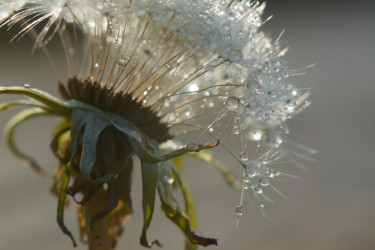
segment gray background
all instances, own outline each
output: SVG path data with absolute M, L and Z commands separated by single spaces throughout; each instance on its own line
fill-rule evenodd
M 283 28 L 287 29 L 283 38 L 291 48 L 287 56 L 291 68 L 298 68 L 317 63 L 313 68 L 306 70 L 307 75 L 293 78 L 293 84 L 303 87 L 313 87 L 311 100 L 314 104 L 290 123 L 291 130 L 302 144 L 320 150 L 315 157 L 318 162 L 306 162 L 308 171 L 298 173 L 305 178 L 302 182 L 289 178 L 277 183 L 277 187 L 291 199 L 286 200 L 276 196 L 274 204 L 267 204 L 267 211 L 272 217 L 271 221 L 265 219 L 257 209 L 247 205 L 247 212 L 242 217 L 236 230 L 234 210 L 240 195 L 238 191 L 227 188 L 219 176 L 212 170 L 192 161 L 187 168 L 187 173 L 196 202 L 201 233 L 219 239 L 219 246 L 213 249 L 375 249 L 375 214 L 375 166 L 374 162 L 375 150 L 375 85 L 374 80 L 375 62 L 375 21 L 374 6 L 365 1 L 283 1 L 269 0 L 266 16 L 274 13 L 274 18 L 262 28 L 275 38 Z M 70 249 L 72 243 L 60 231 L 55 221 L 57 201 L 48 191 L 50 176 L 57 165 L 49 150 L 49 142 L 55 120 L 51 119 L 43 119 L 30 122 L 19 130 L 18 140 L 30 154 L 35 155 L 48 174 L 45 178 L 38 177 L 12 157 L 2 141 L 0 145 L 0 249 Z M 12 34 L 0 32 L 0 85 L 20 85 L 27 83 L 52 93 L 56 93 L 56 82 L 47 62 L 40 52 L 30 57 L 31 45 L 26 40 L 7 46 Z M 119 249 L 142 249 L 138 243 L 141 227 L 140 175 L 138 169 L 134 181 L 133 195 L 135 214 L 126 226 L 126 231 L 120 242 Z M 157 209 L 149 234 L 149 239 L 158 238 L 164 245 L 164 249 L 182 249 L 183 236 Z M 66 223 L 77 236 L 76 214 L 73 208 L 66 215 Z M 1 129 L 15 111 L 0 114 Z M 0 102 L 11 99 L 2 95 Z M 286 167 L 293 173 L 293 167 Z M 85 249 L 82 243 L 78 249 Z

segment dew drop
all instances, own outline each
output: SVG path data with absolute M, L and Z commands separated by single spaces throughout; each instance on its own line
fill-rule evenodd
M 270 183 L 268 179 L 264 177 L 262 177 L 259 181 L 260 185 L 265 187 L 270 185 Z
M 244 210 L 242 206 L 240 205 L 239 204 L 236 208 L 236 214 L 239 216 L 243 215 Z
M 310 106 L 311 104 L 311 102 L 307 100 L 305 100 L 303 104 L 303 108 L 306 108 Z
M 30 87 L 32 86 L 28 84 L 24 84 L 24 87 L 28 89 L 32 88 Z
M 137 10 L 136 9 L 136 14 L 139 16 L 143 16 L 145 13 L 145 11 L 141 9 Z
M 228 109 L 232 111 L 237 109 L 239 106 L 239 102 L 240 102 L 238 98 L 231 96 L 232 97 L 228 97 L 228 98 L 225 103 L 225 104 L 227 108 Z
M 238 135 L 240 132 L 240 130 L 238 126 L 235 126 L 233 129 L 233 134 Z
M 262 194 L 263 193 L 263 189 L 260 187 L 255 187 L 254 190 L 257 194 Z
M 117 60 L 117 64 L 122 67 L 125 67 L 128 61 L 129 60 L 125 57 L 119 57 Z
M 253 91 L 254 89 L 255 94 L 260 95 L 264 94 L 261 84 L 258 83 L 253 86 Z
M 256 176 L 257 172 L 255 168 L 252 168 L 247 171 L 247 175 L 250 177 L 252 177 Z
M 243 178 L 243 182 L 245 183 L 249 183 L 250 181 L 250 179 L 248 175 L 246 174 Z
M 277 94 L 275 90 L 270 90 L 269 92 L 268 90 L 268 95 L 273 98 L 274 98 L 278 95 Z
M 243 162 L 247 162 L 249 160 L 248 156 L 245 152 L 241 152 L 240 157 L 240 161 Z
M 261 201 L 259 201 L 258 204 L 259 207 L 263 209 L 264 207 L 264 203 Z
M 251 130 L 250 133 L 250 138 L 254 141 L 260 141 L 262 138 L 262 132 L 259 130 Z
M 286 104 L 290 107 L 295 107 L 296 105 L 295 101 L 292 99 L 288 99 L 286 102 Z
M 165 180 L 163 181 L 169 184 L 173 184 L 174 182 L 174 178 L 168 175 L 165 175 L 163 179 Z
M 272 178 L 274 178 L 274 172 L 272 171 L 267 171 L 266 173 L 267 177 Z
M 236 62 L 240 61 L 243 57 L 243 55 L 241 51 L 239 50 L 231 50 L 229 57 L 230 60 Z

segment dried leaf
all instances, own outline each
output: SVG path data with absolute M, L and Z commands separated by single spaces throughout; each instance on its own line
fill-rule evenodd
M 107 122 L 103 121 L 93 114 L 89 113 L 86 115 L 86 119 L 85 128 L 83 134 L 82 151 L 81 155 L 79 168 L 82 176 L 88 181 L 93 182 L 92 177 L 91 179 L 92 170 L 96 161 L 96 157 L 97 143 L 100 135 L 103 131 L 109 125 Z
M 159 193 L 160 199 L 162 204 L 161 207 L 167 217 L 172 221 L 183 231 L 185 235 L 193 244 L 198 245 L 206 246 L 213 245 L 217 245 L 217 239 L 203 237 L 194 229 L 192 228 L 188 217 L 175 206 L 168 201 L 163 193 L 159 191 Z
M 68 163 L 66 170 L 62 177 L 60 189 L 58 202 L 57 217 L 57 222 L 64 234 L 68 235 L 72 241 L 75 248 L 77 244 L 72 234 L 66 227 L 64 223 L 64 208 L 67 196 L 67 193 L 64 191 L 67 189 L 72 169 L 71 163 Z
M 141 161 L 142 173 L 142 184 L 143 188 L 142 193 L 142 204 L 143 208 L 144 222 L 143 226 L 142 233 L 140 240 L 141 245 L 150 248 L 155 244 L 158 246 L 162 246 L 156 239 L 149 245 L 146 234 L 152 219 L 154 208 L 155 199 L 155 195 L 158 178 L 158 173 L 159 167 L 161 163 L 151 164 Z

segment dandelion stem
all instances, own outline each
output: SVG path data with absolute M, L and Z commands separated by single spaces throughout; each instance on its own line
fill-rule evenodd
M 114 249 L 114 243 L 112 238 L 110 234 L 111 223 L 109 214 L 105 217 L 97 219 L 90 229 L 90 223 L 86 223 L 86 229 L 88 240 L 89 250 L 105 250 Z M 83 208 L 84 212 L 85 220 L 86 222 L 90 222 L 98 213 L 102 212 L 105 207 L 107 196 L 106 192 L 100 188 L 95 194 L 87 203 Z

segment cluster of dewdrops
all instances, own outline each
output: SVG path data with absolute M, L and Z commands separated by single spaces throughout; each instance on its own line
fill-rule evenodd
M 235 211 L 239 217 L 244 211 L 243 202 L 244 192 L 248 190 L 254 193 L 259 207 L 263 209 L 264 189 L 270 187 L 277 191 L 269 181 L 283 174 L 268 165 L 289 153 L 284 148 L 289 131 L 286 122 L 309 105 L 307 99 L 308 93 L 291 85 L 288 80 L 295 72 L 289 70 L 283 59 L 286 50 L 280 44 L 279 38 L 274 41 L 258 30 L 263 23 L 261 18 L 265 5 L 254 1 L 218 0 L 194 0 L 190 1 L 174 0 L 83 0 L 20 0 L 18 1 L 0 1 L 0 19 L 4 19 L 12 12 L 20 9 L 22 5 L 31 6 L 26 14 L 50 13 L 56 22 L 61 18 L 68 22 L 78 19 L 90 36 L 90 31 L 97 36 L 100 32 L 113 34 L 112 41 L 118 42 L 117 59 L 120 68 L 133 64 L 120 55 L 148 51 L 145 56 L 131 57 L 138 62 L 143 59 L 146 63 L 143 70 L 157 71 L 160 76 L 157 84 L 150 84 L 143 92 L 143 103 L 157 108 L 163 122 L 176 126 L 176 131 L 182 134 L 192 131 L 186 125 L 190 122 L 219 138 L 224 130 L 230 130 L 233 138 L 240 148 L 239 152 L 235 156 L 243 168 L 241 200 Z M 145 28 L 144 37 L 138 41 L 137 28 Z M 123 20 L 127 20 L 127 36 L 122 36 Z M 108 26 L 114 26 L 113 30 L 108 32 Z M 174 93 L 169 96 L 165 97 L 166 93 Z M 206 119 L 214 114 L 212 119 Z M 133 51 L 127 49 L 135 47 Z M 172 55 L 178 52 L 179 56 Z M 177 127 L 182 124 L 186 126 Z

